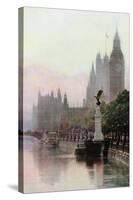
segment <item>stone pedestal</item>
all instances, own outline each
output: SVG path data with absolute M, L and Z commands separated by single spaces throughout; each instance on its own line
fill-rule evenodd
M 94 137 L 94 141 L 103 141 L 104 140 L 102 132 L 101 123 L 101 116 L 100 107 L 98 106 L 96 107 L 95 120 L 95 130 Z
M 102 132 L 101 123 L 101 116 L 100 107 L 98 106 L 96 107 L 95 120 L 95 127 L 94 140 L 86 140 L 84 144 L 85 144 L 85 149 L 86 155 L 90 158 L 96 159 L 97 157 L 101 157 L 102 153 L 103 143 L 104 140 Z

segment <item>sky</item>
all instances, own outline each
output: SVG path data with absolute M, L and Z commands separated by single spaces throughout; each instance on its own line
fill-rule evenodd
M 24 83 L 24 121 L 31 121 L 32 109 L 33 103 L 36 104 L 37 102 L 38 91 L 40 91 L 42 95 L 50 94 L 52 89 L 56 95 L 57 89 L 61 88 L 62 96 L 66 91 L 70 106 L 78 106 L 82 105 L 82 102 L 86 95 L 86 89 L 89 79 L 92 62 L 95 62 L 96 55 L 99 51 L 103 57 L 106 51 L 109 57 L 112 51 L 113 39 L 117 28 L 121 42 L 121 47 L 125 61 L 125 88 L 129 89 L 129 15 L 125 13 L 97 12 L 88 11 L 70 10 L 39 8 L 25 7 L 24 10 Z M 107 34 L 108 38 L 104 36 Z

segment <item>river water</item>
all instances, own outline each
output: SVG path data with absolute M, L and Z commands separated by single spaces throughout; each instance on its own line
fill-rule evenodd
M 105 188 L 114 187 L 129 186 L 129 175 L 128 177 L 129 172 L 127 167 L 122 164 L 111 161 L 103 161 L 102 159 L 92 160 L 86 160 L 79 158 L 75 158 L 74 151 L 76 144 L 71 142 L 60 142 L 59 147 L 57 148 L 51 148 L 42 143 L 37 139 L 33 137 L 28 136 L 24 136 L 24 193 L 41 192 L 59 191 L 70 190 L 88 189 Z

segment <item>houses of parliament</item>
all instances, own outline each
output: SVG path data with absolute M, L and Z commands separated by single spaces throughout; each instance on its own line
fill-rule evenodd
M 86 91 L 86 97 L 83 101 L 83 106 L 88 107 L 94 107 L 94 97 L 96 94 L 98 90 L 102 89 L 103 91 L 103 99 L 105 102 L 109 102 L 115 100 L 116 96 L 121 92 L 124 90 L 125 84 L 125 80 L 124 82 L 125 76 L 125 70 L 124 57 L 121 48 L 120 38 L 118 34 L 118 31 L 116 31 L 113 42 L 113 48 L 110 56 L 109 58 L 107 54 L 105 54 L 103 58 L 101 57 L 100 52 L 99 52 L 96 57 L 95 68 L 94 70 L 94 63 L 92 63 L 92 67 L 90 75 L 90 79 L 89 79 Z
M 106 53 L 102 59 L 100 52 L 96 55 L 96 59 L 95 63 L 92 63 L 92 67 L 91 69 L 90 76 L 86 90 L 86 96 L 83 100 L 83 107 L 70 107 L 67 98 L 67 94 L 64 94 L 63 99 L 59 88 L 55 97 L 53 90 L 50 95 L 42 96 L 40 92 L 38 94 L 38 101 L 37 106 L 33 105 L 32 120 L 32 129 L 35 131 L 57 130 L 61 124 L 65 124 L 68 118 L 77 115 L 81 116 L 85 113 L 89 111 L 87 110 L 95 107 L 95 102 L 94 97 L 99 89 L 103 89 L 103 100 L 108 103 L 114 100 L 120 92 L 122 92 L 125 88 L 125 70 L 124 57 L 121 48 L 121 44 L 119 35 L 117 30 L 113 40 L 113 47 L 110 58 Z

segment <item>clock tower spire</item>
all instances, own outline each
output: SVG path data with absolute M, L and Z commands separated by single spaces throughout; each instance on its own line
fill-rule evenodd
M 113 49 L 111 54 L 109 63 L 110 79 L 110 101 L 114 100 L 117 96 L 119 93 L 123 91 L 125 86 L 124 85 L 125 68 L 124 59 L 123 54 L 121 48 L 120 39 L 117 29 L 116 31 L 113 42 Z

